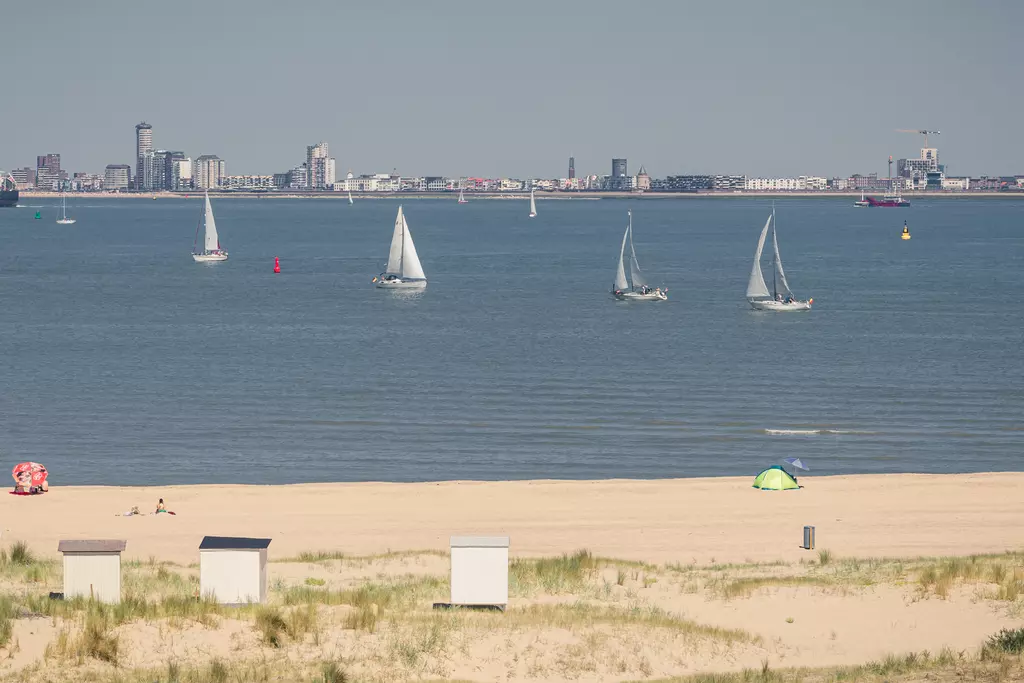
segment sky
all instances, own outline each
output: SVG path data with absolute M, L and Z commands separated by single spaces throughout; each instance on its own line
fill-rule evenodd
M 0 38 L 5 64 L 0 100 L 0 169 L 34 165 L 37 154 L 60 153 L 65 170 L 101 172 L 108 163 L 135 163 L 134 124 L 144 120 L 153 126 L 154 148 L 221 156 L 230 175 L 283 172 L 305 160 L 305 146 L 327 140 L 339 175 L 396 171 L 403 175 L 565 177 L 569 155 L 575 156 L 577 175 L 611 173 L 611 157 L 626 157 L 632 174 L 642 163 L 653 177 L 691 173 L 725 173 L 764 176 L 885 174 L 887 157 L 918 157 L 922 137 L 896 129 L 940 130 L 931 140 L 950 174 L 1024 174 L 1022 55 L 1017 44 L 1024 21 L 1024 2 L 941 0 L 833 2 L 648 0 L 642 3 L 600 0 L 585 2 L 373 2 L 233 0 L 104 1 L 100 2 L 9 2 L 0 11 Z

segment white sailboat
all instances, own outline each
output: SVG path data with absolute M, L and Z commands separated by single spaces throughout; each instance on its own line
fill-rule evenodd
M 427 282 L 401 206 L 399 206 L 394 228 L 387 266 L 385 272 L 373 280 L 378 288 L 406 289 L 417 288 L 424 288 Z
M 774 206 L 760 235 L 746 293 L 747 300 L 754 309 L 758 310 L 784 312 L 810 310 L 813 300 L 801 301 L 797 300 L 789 287 L 781 261 L 777 240 Z M 773 259 L 773 280 L 772 291 L 768 290 L 761 268 L 760 261 L 769 227 L 772 228 L 774 254 Z
M 204 205 L 199 224 L 198 223 L 192 255 L 195 262 L 219 262 L 228 260 L 228 253 L 221 249 L 214 216 L 207 190 L 204 194 Z M 200 226 L 204 228 L 204 243 L 202 251 L 197 251 Z
M 651 288 L 647 283 L 640 270 L 636 255 L 632 237 L 632 220 L 631 211 L 628 211 L 629 221 L 622 240 L 619 259 L 613 288 L 611 293 L 617 299 L 625 301 L 662 301 L 667 300 L 667 291 L 660 288 Z M 630 277 L 628 281 L 625 274 L 624 262 L 625 247 L 628 238 L 631 251 L 630 262 Z
M 460 184 L 460 190 L 458 200 L 458 204 L 465 204 L 469 201 L 465 198 L 463 189 Z
M 354 203 L 352 195 L 351 190 L 348 190 L 348 201 L 349 205 L 355 204 Z
M 537 216 L 536 204 L 535 203 L 534 190 L 535 189 L 531 188 L 530 197 L 530 210 L 529 217 L 533 218 Z
M 67 225 L 76 223 L 76 219 L 68 217 L 66 207 L 66 194 L 62 191 L 61 198 L 62 213 L 61 217 L 56 220 L 56 224 L 62 224 Z
M 861 200 L 854 202 L 854 206 L 859 207 L 869 207 L 869 203 L 866 199 L 865 194 L 862 190 Z

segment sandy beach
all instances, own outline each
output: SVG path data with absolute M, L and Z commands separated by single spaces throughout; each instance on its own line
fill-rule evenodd
M 841 476 L 800 478 L 805 488 L 797 492 L 764 493 L 751 488 L 752 478 L 645 480 L 314 484 L 271 486 L 63 487 L 55 484 L 48 495 L 33 497 L 0 496 L 5 541 L 26 540 L 39 554 L 55 556 L 58 539 L 115 538 L 128 540 L 126 556 L 187 563 L 196 561 L 198 544 L 205 534 L 272 537 L 271 555 L 281 557 L 311 550 L 335 549 L 360 555 L 396 550 L 446 549 L 450 534 L 509 534 L 514 556 L 543 556 L 585 548 L 603 556 L 658 563 L 799 561 L 808 554 L 799 548 L 804 524 L 817 527 L 818 546 L 848 557 L 917 557 L 999 552 L 1024 546 L 1024 473 L 990 474 Z M 118 517 L 133 506 L 151 513 L 162 496 L 177 516 Z M 19 527 L 12 521 L 31 518 L 31 526 Z
M 114 672 L 136 671 L 140 680 L 173 680 L 154 673 L 184 667 L 202 679 L 204 667 L 263 667 L 252 676 L 266 680 L 329 680 L 316 666 L 340 666 L 357 680 L 393 681 L 424 678 L 488 681 L 625 681 L 743 670 L 812 668 L 809 680 L 829 679 L 820 667 L 854 667 L 916 652 L 906 675 L 986 664 L 977 654 L 985 639 L 1003 628 L 1020 628 L 1024 595 L 1023 473 L 802 477 L 799 492 L 762 492 L 751 488 L 751 478 L 658 480 L 310 484 L 288 486 L 54 487 L 44 496 L 0 498 L 4 548 L 22 540 L 50 569 L 29 570 L 4 565 L 3 586 L 49 619 L 15 619 L 11 643 L 0 650 L 0 680 L 113 680 Z M 197 546 L 204 534 L 270 537 L 270 608 L 280 621 L 280 637 L 270 638 L 259 613 L 219 611 L 184 618 L 160 601 L 175 592 L 198 593 Z M 30 595 L 60 588 L 57 541 L 87 538 L 127 539 L 124 589 L 150 601 L 131 616 L 110 612 L 102 626 L 116 642 L 114 662 L 83 645 L 92 617 Z M 505 614 L 441 613 L 430 606 L 447 598 L 448 540 L 451 534 L 499 534 L 511 537 L 510 603 Z M 805 523 L 817 528 L 817 551 L 799 548 Z M 151 514 L 161 496 L 176 516 Z M 574 559 L 536 560 L 588 550 Z M 147 515 L 120 517 L 135 505 Z M 984 555 L 972 560 L 927 559 Z

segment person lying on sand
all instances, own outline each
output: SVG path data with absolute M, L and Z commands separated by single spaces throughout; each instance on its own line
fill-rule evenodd
M 144 514 L 139 511 L 138 506 L 133 506 L 129 511 L 122 513 L 118 513 L 114 516 L 124 516 L 128 517 L 133 516 L 138 516 Z
M 171 515 L 175 515 L 176 513 L 172 511 L 167 510 L 163 500 L 161 497 L 158 502 L 155 514 L 165 513 Z

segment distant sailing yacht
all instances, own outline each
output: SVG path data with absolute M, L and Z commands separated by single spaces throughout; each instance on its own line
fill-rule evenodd
M 348 201 L 349 205 L 350 205 L 354 204 L 352 194 L 350 189 L 348 192 Z
M 467 204 L 468 202 L 469 201 L 465 198 L 463 189 L 460 184 L 460 190 L 458 200 L 458 204 Z
M 424 288 L 427 282 L 401 206 L 400 205 L 397 213 L 387 266 L 385 272 L 373 279 L 378 288 Z
M 617 299 L 625 301 L 662 301 L 667 300 L 667 292 L 659 288 L 652 288 L 648 286 L 641 273 L 638 263 L 632 238 L 632 228 L 631 211 L 628 211 L 629 221 L 623 237 L 614 285 L 611 293 Z M 627 238 L 628 238 L 631 251 L 630 264 L 630 278 L 632 285 L 626 278 L 624 264 L 624 254 Z
M 854 206 L 859 207 L 867 207 L 871 204 L 866 200 L 864 191 L 862 191 L 861 199 L 854 202 Z
M 66 194 L 62 192 L 61 196 L 62 212 L 62 217 L 57 219 L 56 222 L 58 224 L 63 224 L 67 225 L 76 223 L 76 219 L 68 217 L 66 209 Z
M 788 284 L 782 265 L 778 247 L 775 223 L 775 212 L 774 207 L 761 233 L 754 260 L 746 293 L 747 300 L 754 309 L 758 310 L 784 312 L 810 310 L 813 300 L 801 301 L 796 300 Z M 760 261 L 769 227 L 772 227 L 774 255 L 773 260 L 773 285 L 771 293 L 768 289 L 761 270 Z
M 214 216 L 207 190 L 204 194 L 204 206 L 197 229 L 192 255 L 195 262 L 219 262 L 228 260 L 228 253 L 221 249 Z M 197 251 L 199 231 L 200 227 L 205 227 L 204 240 L 204 247 L 202 251 Z
M 529 217 L 533 218 L 537 216 L 536 204 L 535 203 L 534 190 L 535 189 L 531 188 L 530 197 L 530 210 Z

